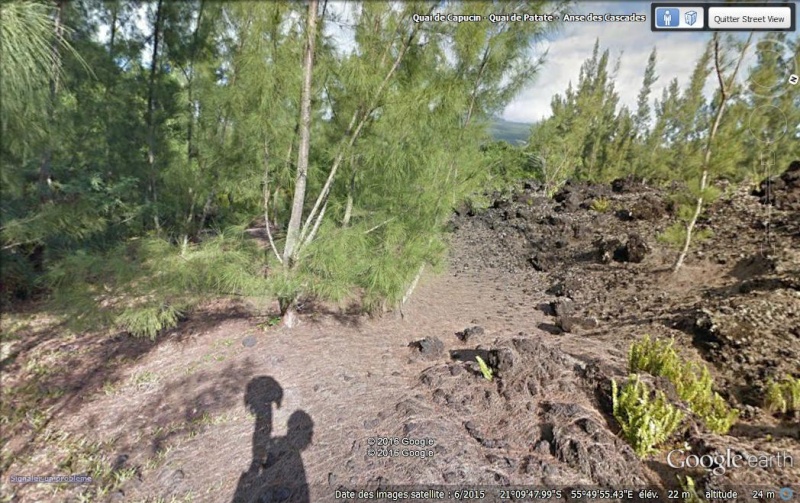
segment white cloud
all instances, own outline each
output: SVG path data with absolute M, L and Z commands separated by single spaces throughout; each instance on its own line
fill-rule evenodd
M 341 54 L 347 54 L 352 52 L 355 48 L 355 42 L 353 26 L 360 4 L 352 1 L 334 0 L 328 2 L 326 6 L 328 13 L 326 13 L 326 21 L 324 35 L 330 38 L 333 44 Z
M 621 55 L 619 71 L 616 81 L 621 103 L 633 109 L 642 81 L 648 57 L 653 47 L 657 48 L 658 56 L 656 68 L 659 79 L 654 86 L 651 97 L 660 96 L 662 89 L 676 76 L 682 84 L 689 77 L 698 56 L 711 35 L 684 32 L 654 33 L 650 31 L 650 5 L 644 2 L 587 2 L 579 5 L 576 13 L 634 13 L 646 14 L 648 21 L 641 23 L 568 23 L 545 44 L 549 52 L 545 63 L 536 81 L 505 109 L 503 116 L 506 120 L 522 122 L 535 122 L 549 116 L 551 99 L 555 93 L 563 93 L 569 82 L 577 83 L 581 63 L 590 56 L 596 39 L 600 40 L 601 50 L 609 49 L 613 62 Z

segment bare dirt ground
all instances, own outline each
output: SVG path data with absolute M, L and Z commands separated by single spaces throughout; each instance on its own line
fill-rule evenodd
M 403 314 L 374 318 L 308 305 L 294 330 L 271 326 L 274 319 L 243 304 L 213 303 L 153 343 L 107 333 L 71 334 L 30 308 L 8 317 L 2 341 L 3 428 L 1 501 L 208 501 L 353 501 L 357 498 L 336 498 L 336 491 L 418 486 L 472 487 L 488 491 L 486 501 L 500 501 L 499 487 L 530 486 L 566 490 L 570 485 L 615 488 L 678 487 L 676 475 L 692 475 L 701 489 L 761 487 L 774 490 L 800 482 L 800 465 L 731 468 L 718 475 L 703 469 L 673 469 L 666 462 L 667 449 L 691 446 L 693 454 L 800 455 L 800 422 L 797 416 L 770 414 L 761 408 L 766 378 L 800 373 L 800 208 L 792 207 L 793 181 L 760 198 L 738 189 L 714 205 L 701 225 L 714 228 L 714 236 L 697 247 L 677 277 L 667 271 L 675 254 L 655 238 L 673 219 L 663 193 L 628 180 L 609 186 L 567 186 L 551 201 L 532 185 L 476 214 L 465 210 L 454 218 L 452 252 L 447 273 L 424 277 Z M 743 411 L 740 421 L 726 437 L 687 427 L 664 452 L 640 461 L 619 436 L 609 405 L 609 380 L 625 378 L 628 345 L 646 334 L 674 338 L 683 357 L 707 362 L 725 399 Z M 12 476 L 93 475 L 93 484 L 20 484 Z M 497 370 L 492 382 L 481 376 L 474 356 L 480 356 Z M 590 204 L 600 198 L 609 203 L 599 211 Z M 265 482 L 275 483 L 270 492 L 259 489 Z

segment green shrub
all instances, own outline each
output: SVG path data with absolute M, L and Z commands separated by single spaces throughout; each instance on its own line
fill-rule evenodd
M 657 451 L 656 447 L 666 441 L 679 426 L 684 416 L 677 408 L 669 403 L 661 390 L 655 393 L 655 398 L 651 398 L 651 392 L 647 386 L 639 380 L 638 375 L 632 375 L 621 391 L 618 388 L 616 381 L 612 381 L 613 414 L 622 429 L 622 436 L 631 445 L 638 456 L 643 457 Z
M 633 344 L 628 351 L 629 369 L 630 373 L 645 372 L 668 379 L 675 387 L 680 398 L 688 404 L 693 413 L 699 417 L 710 431 L 720 434 L 726 434 L 738 418 L 740 412 L 729 407 L 725 400 L 717 393 L 713 391 L 713 380 L 706 366 L 682 361 L 674 348 L 674 339 L 668 341 L 655 339 L 645 336 L 642 340 Z
M 690 365 L 686 364 L 686 370 L 683 374 L 685 379 L 677 382 L 681 384 L 676 386 L 679 396 L 688 403 L 691 409 L 704 423 L 710 431 L 720 434 L 726 434 L 739 417 L 739 411 L 730 407 L 724 399 L 717 393 L 713 391 L 713 381 L 707 368 L 702 365 L 699 378 Z
M 765 399 L 765 408 L 771 412 L 780 412 L 784 414 L 791 412 L 797 413 L 800 412 L 800 378 L 795 378 L 788 376 L 781 382 L 777 382 L 771 379 L 768 381 Z
M 484 212 L 491 206 L 491 202 L 489 199 L 489 197 L 484 194 L 476 194 L 469 197 L 465 202 L 468 209 L 472 214 L 480 214 Z
M 593 200 L 591 204 L 591 209 L 599 213 L 604 213 L 608 212 L 611 206 L 609 199 L 604 197 L 600 197 L 600 198 Z
M 117 325 L 122 329 L 137 336 L 147 337 L 152 340 L 161 332 L 175 327 L 183 316 L 183 312 L 174 306 L 167 304 L 159 305 L 139 306 L 126 309 L 116 318 Z
M 661 233 L 657 236 L 657 240 L 662 243 L 674 248 L 681 248 L 685 242 L 686 230 L 685 224 L 681 222 L 675 222 L 668 227 Z M 693 236 L 692 241 L 695 243 L 703 242 L 714 236 L 713 231 L 709 229 L 696 227 Z
M 633 343 L 629 349 L 628 357 L 629 373 L 647 372 L 653 375 L 663 376 L 671 380 L 680 373 L 681 369 L 680 361 L 677 354 L 673 348 L 674 340 L 660 340 L 646 335 L 643 339 L 637 342 Z
M 107 326 L 126 331 L 135 336 L 154 338 L 163 330 L 175 327 L 180 319 L 195 306 L 209 298 L 229 296 L 265 296 L 271 292 L 270 285 L 258 268 L 263 261 L 263 251 L 239 234 L 228 235 L 222 234 L 199 244 L 176 245 L 164 239 L 154 238 L 132 240 L 107 253 L 78 251 L 55 263 L 45 278 L 53 292 L 51 306 L 67 316 L 71 325 L 80 330 Z

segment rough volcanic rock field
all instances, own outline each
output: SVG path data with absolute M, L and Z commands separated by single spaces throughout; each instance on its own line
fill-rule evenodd
M 542 328 L 558 334 L 601 335 L 613 328 L 640 327 L 639 332 L 655 331 L 681 336 L 721 371 L 735 404 L 757 405 L 765 378 L 799 372 L 800 366 L 800 220 L 797 209 L 779 210 L 758 199 L 744 189 L 728 188 L 728 193 L 708 211 L 698 226 L 714 231 L 711 238 L 696 245 L 685 268 L 675 276 L 669 270 L 676 253 L 658 242 L 657 236 L 671 221 L 670 204 L 662 193 L 629 180 L 617 180 L 611 187 L 566 185 L 551 202 L 528 189 L 508 200 L 497 200 L 490 209 L 478 216 L 459 216 L 457 225 L 470 252 L 453 261 L 454 270 L 463 272 L 488 268 L 502 268 L 524 279 L 532 296 L 540 293 L 534 285 L 553 297 L 543 309 L 554 318 Z M 771 189 L 772 201 L 786 208 L 800 191 L 800 169 L 800 163 L 794 163 Z M 610 201 L 610 208 L 603 213 L 588 209 L 599 197 Z

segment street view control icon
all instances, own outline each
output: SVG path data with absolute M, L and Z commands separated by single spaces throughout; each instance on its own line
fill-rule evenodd
M 676 8 L 656 8 L 656 27 L 663 28 L 678 27 L 680 23 L 680 11 Z

